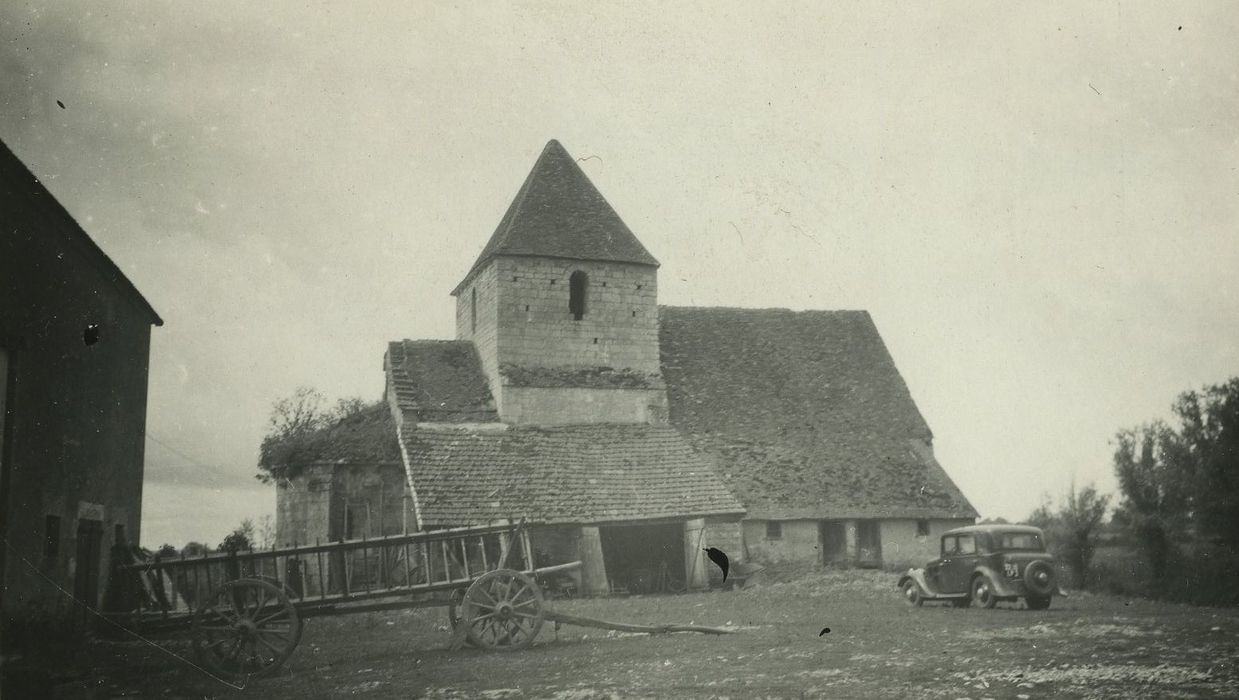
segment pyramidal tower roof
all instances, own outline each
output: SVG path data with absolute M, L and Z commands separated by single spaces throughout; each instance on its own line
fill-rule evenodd
M 574 159 L 558 141 L 550 140 L 545 147 L 489 241 L 453 295 L 488 261 L 497 256 L 532 256 L 629 263 L 657 266 L 658 262 L 645 248 L 590 181 Z

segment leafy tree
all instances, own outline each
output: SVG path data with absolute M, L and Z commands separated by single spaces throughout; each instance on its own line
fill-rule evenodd
M 1164 580 L 1168 560 L 1172 550 L 1172 536 L 1184 530 L 1189 522 L 1192 486 L 1184 471 L 1185 463 L 1181 441 L 1175 431 L 1163 422 L 1158 421 L 1137 428 L 1120 431 L 1116 437 L 1117 446 L 1114 461 L 1122 498 L 1114 519 L 1133 535 L 1147 562 L 1155 585 Z
M 1082 579 L 1086 576 L 1096 549 L 1097 540 L 1102 528 L 1111 498 L 1109 495 L 1100 495 L 1092 483 L 1077 492 L 1074 483 L 1067 495 L 1064 505 L 1059 514 L 1065 538 L 1063 546 L 1063 556 Z
M 157 551 L 156 554 L 162 558 L 174 557 L 178 555 L 178 551 L 176 547 L 170 544 L 166 543 L 160 546 Z
M 191 541 L 184 546 L 181 551 L 181 554 L 185 556 L 201 556 L 210 553 L 210 548 L 203 543 Z
M 1074 482 L 1065 497 L 1062 506 L 1057 508 L 1048 496 L 1043 497 L 1042 503 L 1027 517 L 1027 522 L 1045 531 L 1050 544 L 1056 552 L 1073 570 L 1080 581 L 1084 580 L 1091 565 L 1098 538 L 1101 533 L 1110 501 L 1110 496 L 1100 494 L 1092 484 L 1077 491 Z
M 219 547 L 220 550 L 226 552 L 236 552 L 252 548 L 255 536 L 255 528 L 251 519 L 247 518 L 242 521 L 240 525 L 224 538 Z
M 366 403 L 359 398 L 339 399 L 331 409 L 325 406 L 326 400 L 322 394 L 311 387 L 302 386 L 297 388 L 291 396 L 279 399 L 273 404 L 267 433 L 260 446 L 259 472 L 255 477 L 264 483 L 270 483 L 291 477 L 295 470 L 294 466 L 307 460 L 308 444 L 315 433 L 366 408 Z
M 1181 477 L 1188 481 L 1190 513 L 1197 534 L 1206 538 L 1223 542 L 1233 548 L 1239 528 L 1239 376 L 1223 384 L 1206 387 L 1201 392 L 1189 391 L 1181 394 L 1174 405 L 1174 411 L 1181 424 L 1177 434 L 1177 449 L 1172 455 L 1178 462 L 1177 467 Z

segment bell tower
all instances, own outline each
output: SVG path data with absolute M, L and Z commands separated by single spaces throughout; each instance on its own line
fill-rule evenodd
M 657 284 L 658 263 L 613 210 L 562 145 L 553 140 L 547 144 L 482 253 L 453 293 L 457 303 L 457 338 L 474 342 L 504 422 L 537 424 L 665 422 L 666 398 L 659 367 Z

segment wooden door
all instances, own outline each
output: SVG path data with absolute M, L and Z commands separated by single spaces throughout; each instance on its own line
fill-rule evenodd
M 102 521 L 90 519 L 79 519 L 77 537 L 75 587 L 75 597 L 89 609 L 97 609 L 98 602 L 103 526 Z

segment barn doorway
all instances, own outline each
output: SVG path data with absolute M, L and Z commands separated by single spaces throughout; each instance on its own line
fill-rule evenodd
M 846 561 L 847 555 L 845 522 L 835 520 L 826 520 L 819 523 L 822 558 L 822 564 L 827 566 L 840 564 Z
M 683 538 L 683 523 L 651 525 L 630 525 L 599 528 L 604 561 L 612 592 L 636 594 L 683 592 L 685 584 L 685 556 Z
M 882 563 L 882 557 L 879 520 L 859 520 L 857 524 L 857 566 L 879 568 Z

